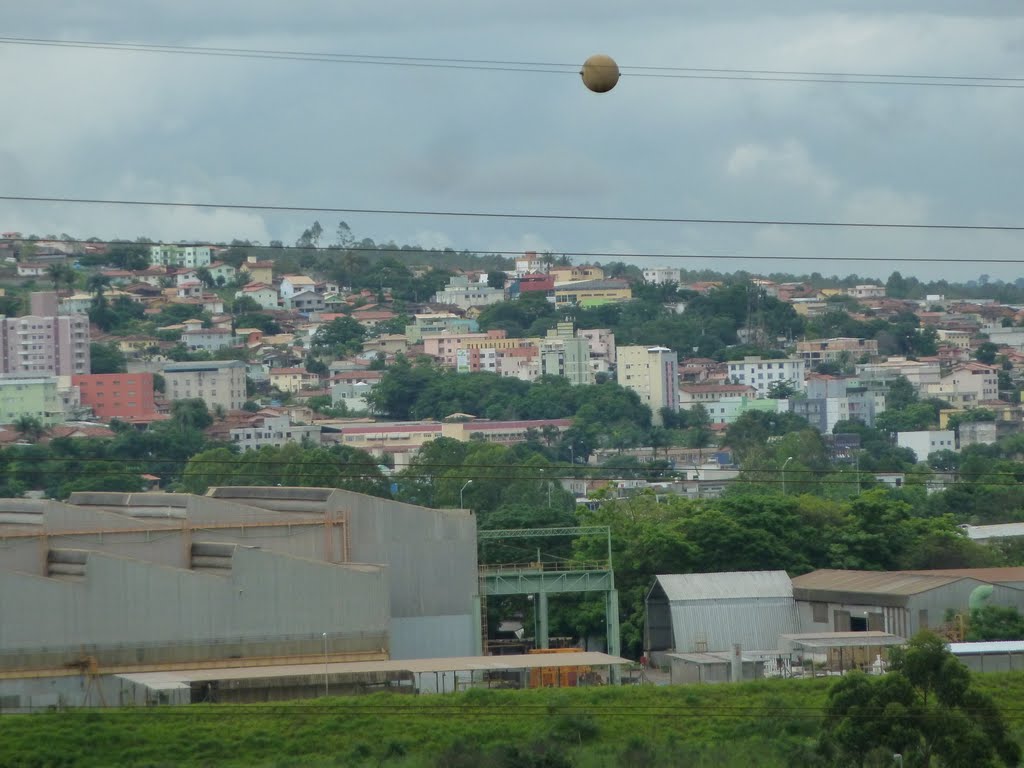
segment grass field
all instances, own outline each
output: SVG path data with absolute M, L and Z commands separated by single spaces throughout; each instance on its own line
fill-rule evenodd
M 9 768 L 60 766 L 176 766 L 269 766 L 275 768 L 335 766 L 445 766 L 449 768 L 544 766 L 548 768 L 603 766 L 661 766 L 770 768 L 815 765 L 813 749 L 828 684 L 826 680 L 763 681 L 739 685 L 486 691 L 413 697 L 389 694 L 258 705 L 196 705 L 184 708 L 149 708 L 0 716 L 0 765 Z M 1024 674 L 979 676 L 979 687 L 994 696 L 1019 740 L 1024 740 Z

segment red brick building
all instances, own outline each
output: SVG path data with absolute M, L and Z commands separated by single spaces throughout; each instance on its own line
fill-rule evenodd
M 91 407 L 96 415 L 102 419 L 111 419 L 115 418 L 127 421 L 145 420 L 153 417 L 157 410 L 154 401 L 154 378 L 152 373 L 116 373 L 114 374 L 99 374 L 77 375 L 72 377 L 72 384 L 80 389 L 81 403 Z

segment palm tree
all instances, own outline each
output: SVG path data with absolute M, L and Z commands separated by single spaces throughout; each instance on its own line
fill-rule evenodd
M 37 417 L 26 415 L 22 415 L 15 421 L 13 425 L 16 430 L 23 438 L 35 443 L 45 433 L 45 429 L 42 423 Z
M 86 282 L 86 290 L 93 294 L 98 302 L 102 300 L 104 292 L 110 284 L 110 278 L 100 273 L 93 273 L 88 278 Z
M 64 279 L 64 265 L 60 264 L 51 264 L 46 270 L 48 279 L 52 282 L 54 290 L 56 291 L 59 285 Z

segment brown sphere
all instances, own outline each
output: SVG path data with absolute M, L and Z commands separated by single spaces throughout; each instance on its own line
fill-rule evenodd
M 597 93 L 604 93 L 610 91 L 617 83 L 620 75 L 618 65 L 611 57 L 601 54 L 596 54 L 591 56 L 586 60 L 580 73 L 585 86 L 590 90 Z

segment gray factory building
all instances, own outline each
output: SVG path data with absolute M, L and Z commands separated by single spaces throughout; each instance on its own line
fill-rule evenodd
M 0 709 L 84 703 L 94 676 L 180 665 L 322 661 L 326 652 L 333 662 L 473 655 L 479 648 L 479 607 L 474 517 L 469 512 L 430 509 L 333 489 L 244 487 L 212 489 L 207 496 L 158 493 L 76 493 L 67 502 L 0 499 Z
M 645 648 L 655 663 L 662 664 L 661 654 L 672 649 L 685 654 L 730 651 L 736 643 L 746 650 L 765 650 L 777 647 L 778 635 L 798 632 L 799 622 L 791 582 L 785 571 L 759 571 L 664 575 L 658 575 L 646 598 Z
M 838 632 L 874 630 L 909 638 L 921 630 L 937 628 L 945 622 L 947 613 L 966 612 L 981 588 L 988 604 L 1024 608 L 1024 591 L 1012 585 L 1019 584 L 1024 570 L 998 568 L 955 571 L 880 572 L 837 570 L 818 570 L 792 579 L 794 597 L 798 601 L 803 632 L 833 631 Z

